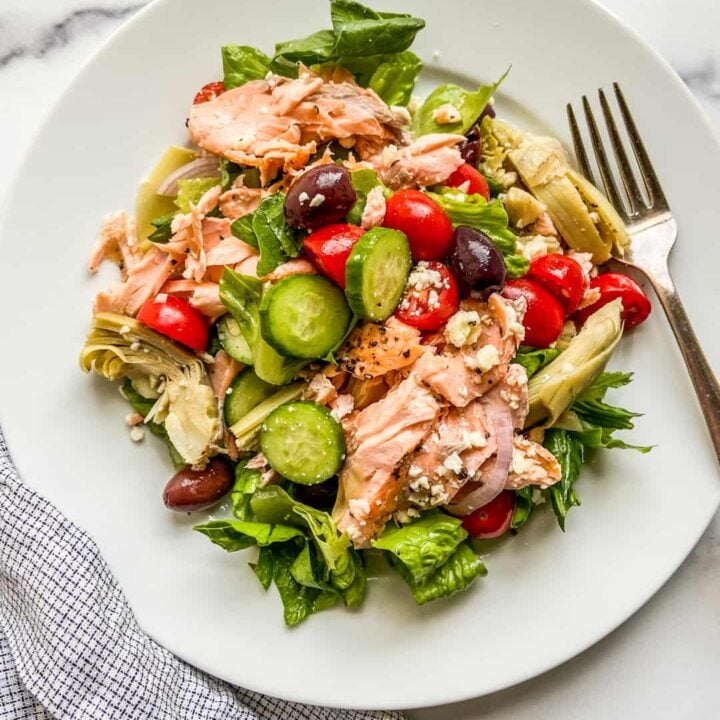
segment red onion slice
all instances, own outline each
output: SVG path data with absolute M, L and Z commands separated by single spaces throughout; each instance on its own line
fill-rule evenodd
M 177 197 L 178 189 L 177 181 L 181 179 L 188 179 L 204 177 L 220 177 L 219 159 L 215 156 L 211 155 L 206 155 L 187 163 L 171 173 L 165 178 L 156 191 L 156 194 L 171 197 Z
M 483 402 L 486 412 L 491 424 L 497 445 L 497 451 L 494 459 L 488 461 L 479 471 L 480 481 L 468 483 L 467 487 L 469 491 L 455 502 L 446 508 L 451 514 L 461 516 L 467 515 L 491 501 L 504 489 L 508 477 L 513 455 L 513 440 L 514 432 L 512 415 L 508 406 L 499 396 L 491 398 L 487 395 Z

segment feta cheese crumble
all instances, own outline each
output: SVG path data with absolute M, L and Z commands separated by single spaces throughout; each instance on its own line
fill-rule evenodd
M 449 103 L 447 103 L 433 110 L 432 115 L 433 119 L 440 125 L 457 123 L 463 118 L 458 108 Z
M 486 372 L 490 370 L 494 367 L 500 364 L 499 352 L 495 346 L 488 344 L 480 348 L 475 355 L 465 358 L 465 363 L 468 368 L 482 372 Z
M 453 315 L 447 322 L 444 332 L 445 337 L 448 342 L 458 348 L 472 344 L 477 341 L 481 331 L 480 316 L 478 312 L 473 310 L 472 311 L 460 310 Z

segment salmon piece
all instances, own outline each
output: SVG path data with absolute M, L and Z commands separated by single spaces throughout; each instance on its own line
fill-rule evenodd
M 399 477 L 404 489 L 404 495 L 400 503 L 401 508 L 415 507 L 425 509 L 449 503 L 466 483 L 473 481 L 484 464 L 495 454 L 497 447 L 495 440 L 490 431 L 482 401 L 476 400 L 463 408 L 452 407 L 442 411 L 435 428 L 423 442 L 421 447 L 404 461 L 399 472 Z
M 373 164 L 384 183 L 393 189 L 408 187 L 435 185 L 444 182 L 464 162 L 457 146 L 466 139 L 460 135 L 436 133 L 419 137 L 406 147 L 386 146 L 374 157 L 368 158 Z
M 410 366 L 423 354 L 424 350 L 420 342 L 420 331 L 391 316 L 383 325 L 366 322 L 362 323 L 353 330 L 336 354 L 337 360 L 342 369 L 358 378 L 369 380 L 389 372 Z
M 143 256 L 137 237 L 135 220 L 124 211 L 120 211 L 106 218 L 97 241 L 91 252 L 88 262 L 88 271 L 95 273 L 102 261 L 107 258 L 112 259 L 119 265 L 124 279 L 127 275 L 127 271 L 140 262 Z
M 183 279 L 165 281 L 160 292 L 183 297 L 188 300 L 190 304 L 204 314 L 212 321 L 226 313 L 227 309 L 220 300 L 219 285 L 214 282 L 207 282 L 197 283 L 193 280 Z
M 522 337 L 522 330 L 517 309 L 513 303 L 497 294 L 492 294 L 486 304 L 474 299 L 464 300 L 461 305 L 461 312 L 473 314 L 475 325 L 466 345 L 455 339 L 462 346 L 457 347 L 448 341 L 442 354 L 427 351 L 422 355 L 413 368 L 424 382 L 450 403 L 458 407 L 464 407 L 474 399 L 480 397 L 503 381 L 508 371 L 508 364 L 515 354 Z M 450 331 L 453 326 L 451 318 L 446 329 L 446 338 L 454 339 Z
M 258 254 L 250 256 L 241 262 L 235 265 L 233 269 L 237 273 L 253 277 L 257 277 L 257 265 L 259 261 L 259 252 Z
M 258 251 L 250 245 L 230 234 L 219 241 L 219 242 L 209 249 L 206 248 L 206 263 L 208 267 L 215 266 L 236 265 L 252 255 L 257 255 Z
M 264 186 L 281 171 L 288 173 L 305 166 L 317 148 L 317 142 L 346 139 L 356 136 L 371 136 L 380 141 L 396 138 L 401 121 L 373 91 L 349 82 L 328 82 L 316 75 L 304 71 L 298 79 L 270 76 L 227 91 L 213 100 L 192 106 L 188 126 L 191 139 L 202 148 L 242 165 L 258 167 Z
M 220 413 L 222 416 L 222 411 L 227 395 L 227 391 L 235 378 L 244 366 L 240 363 L 232 358 L 224 352 L 224 350 L 220 350 L 215 354 L 214 362 L 208 366 L 209 378 L 214 393 L 217 399 Z
M 376 186 L 369 191 L 366 200 L 366 204 L 361 217 L 361 225 L 363 229 L 368 230 L 379 226 L 383 223 L 386 212 L 386 202 L 382 186 Z
M 320 372 L 315 374 L 312 378 L 303 394 L 303 399 L 313 401 L 323 405 L 328 405 L 338 397 L 337 389 L 328 377 L 324 373 Z
M 262 277 L 263 281 L 276 282 L 285 277 L 298 274 L 317 274 L 315 267 L 308 261 L 301 258 L 296 258 L 281 264 L 270 273 Z
M 528 485 L 535 485 L 545 488 L 554 484 L 561 479 L 561 468 L 555 456 L 542 446 L 517 434 L 514 438 L 514 443 L 511 467 L 505 487 L 507 489 L 520 489 Z
M 441 407 L 431 392 L 412 374 L 382 399 L 354 415 L 352 423 L 347 424 L 348 454 L 341 473 L 339 491 L 332 515 L 339 528 L 347 533 L 356 548 L 367 547 L 372 539 L 380 534 L 385 524 L 396 508 L 399 496 L 403 488 L 396 472 L 397 467 L 404 457 L 415 450 L 432 427 Z
M 146 300 L 156 295 L 169 277 L 174 268 L 172 259 L 166 254 L 153 247 L 128 272 L 125 282 L 118 284 L 108 293 L 102 292 L 97 294 L 94 305 L 94 312 L 115 312 L 121 314 L 135 315 Z
M 232 221 L 255 211 L 258 207 L 261 201 L 266 196 L 267 191 L 261 188 L 251 188 L 244 185 L 240 176 L 240 184 L 235 184 L 221 195 L 219 199 L 219 206 L 224 216 Z

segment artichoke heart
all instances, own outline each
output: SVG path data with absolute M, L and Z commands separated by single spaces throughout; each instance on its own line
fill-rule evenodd
M 594 264 L 606 263 L 613 250 L 621 256 L 629 243 L 629 237 L 620 217 L 602 193 L 572 168 L 559 142 L 552 138 L 531 136 L 526 138 L 520 146 L 508 153 L 508 158 L 529 190 L 540 202 L 544 203 L 553 222 L 568 245 L 576 251 L 592 253 Z
M 619 299 L 604 306 L 589 317 L 582 329 L 569 343 L 566 349 L 542 370 L 530 379 L 528 386 L 529 411 L 524 427 L 530 427 L 542 422 L 544 427 L 551 427 L 577 397 L 603 370 L 622 335 L 623 325 L 621 317 L 622 304 Z
M 80 366 L 86 372 L 94 371 L 110 381 L 128 377 L 139 394 L 156 401 L 144 420 L 164 424 L 169 439 L 186 463 L 195 466 L 203 465 L 207 461 L 212 443 L 217 440 L 221 432 L 217 404 L 202 361 L 170 340 L 142 325 L 132 317 L 111 313 L 100 313 L 95 316 L 93 325 L 80 356 Z

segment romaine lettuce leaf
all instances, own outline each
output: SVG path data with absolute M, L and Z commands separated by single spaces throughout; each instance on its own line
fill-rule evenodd
M 526 369 L 528 377 L 531 377 L 557 357 L 561 351 L 556 348 L 535 349 L 522 346 L 511 362 L 522 365 Z
M 359 169 L 351 172 L 350 177 L 357 196 L 356 202 L 350 210 L 346 218 L 347 222 L 357 225 L 360 225 L 365 207 L 368 193 L 375 187 L 382 184 L 375 170 L 371 169 Z
M 262 284 L 259 279 L 239 274 L 225 266 L 219 285 L 219 292 L 221 301 L 228 309 L 236 321 L 249 347 L 254 350 L 259 340 L 259 305 L 262 294 Z
M 464 135 L 476 123 L 484 109 L 500 85 L 505 79 L 509 73 L 509 69 L 494 83 L 490 85 L 482 85 L 475 91 L 470 91 L 453 84 L 442 85 L 434 90 L 426 99 L 417 111 L 414 117 L 414 128 L 417 135 L 423 135 L 433 133 L 454 133 Z M 437 122 L 433 115 L 436 110 L 445 105 L 451 105 L 459 111 L 461 119 L 454 123 L 441 124 Z
M 282 42 L 275 45 L 275 61 L 282 60 L 295 63 L 301 62 L 306 65 L 322 64 L 338 56 L 334 51 L 336 38 L 333 30 L 320 30 L 306 37 Z
M 530 266 L 530 262 L 524 255 L 517 253 L 504 256 L 504 261 L 509 278 L 520 278 L 526 274 Z
M 574 490 L 574 486 L 579 476 L 581 467 L 584 461 L 584 446 L 580 440 L 567 430 L 551 429 L 545 432 L 544 446 L 555 456 L 561 467 L 561 480 L 549 488 L 547 492 L 550 498 L 553 509 L 561 529 L 565 531 L 565 522 L 567 514 L 572 507 L 580 505 L 581 501 Z
M 273 558 L 272 545 L 259 548 L 258 557 L 256 563 L 249 564 L 266 592 L 272 583 L 273 577 L 273 567 L 274 563 Z
M 402 527 L 389 526 L 382 536 L 373 542 L 373 547 L 387 552 L 400 561 L 415 584 L 422 583 L 447 561 L 461 542 L 467 538 L 467 533 L 463 528 L 460 520 L 441 511 L 435 510 L 424 514 L 420 519 Z
M 525 525 L 534 511 L 536 505 L 533 501 L 534 486 L 529 485 L 515 491 L 515 503 L 511 520 L 511 530 L 518 530 Z
M 246 243 L 259 250 L 258 240 L 253 230 L 253 217 L 254 213 L 249 213 L 234 220 L 231 225 L 231 233 L 236 237 Z
M 178 191 L 175 203 L 181 212 L 186 213 L 190 212 L 191 204 L 196 204 L 205 192 L 220 183 L 219 177 L 206 177 L 204 178 L 197 178 L 181 179 L 177 181 Z
M 173 212 L 151 220 L 150 223 L 154 230 L 147 236 L 147 240 L 151 242 L 162 244 L 168 243 L 172 236 L 171 224 L 176 213 Z
M 422 63 L 416 55 L 408 50 L 393 56 L 378 66 L 370 79 L 368 86 L 373 90 L 389 105 L 407 105 L 414 89 L 416 80 L 423 67 Z
M 229 552 L 233 552 L 255 546 L 263 547 L 277 543 L 283 543 L 296 539 L 305 540 L 305 536 L 300 528 L 284 525 L 261 522 L 234 520 L 214 520 L 203 524 L 195 525 L 193 529 L 207 536 L 211 541 Z
M 260 487 L 261 475 L 260 471 L 246 468 L 241 464 L 237 464 L 235 471 L 235 482 L 231 494 L 232 511 L 236 518 L 243 521 L 250 519 L 251 515 L 250 500 L 252 496 Z
M 261 277 L 268 274 L 287 259 L 296 257 L 300 254 L 301 244 L 298 234 L 286 224 L 284 214 L 284 205 L 285 195 L 281 193 L 276 193 L 263 199 L 256 211 L 252 215 L 252 229 L 257 239 L 257 244 L 260 251 L 260 257 L 257 267 L 257 275 Z
M 483 562 L 467 542 L 462 542 L 450 556 L 447 561 L 430 575 L 420 582 L 416 582 L 405 566 L 399 563 L 397 565 L 400 573 L 408 584 L 417 604 L 421 605 L 431 601 L 447 597 L 470 586 L 477 577 L 487 575 L 487 570 Z
M 231 44 L 222 47 L 222 59 L 224 78 L 224 85 L 227 90 L 240 86 L 250 81 L 264 78 L 270 69 L 272 59 L 259 50 L 250 46 L 242 46 Z

